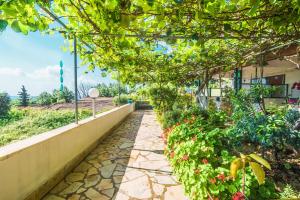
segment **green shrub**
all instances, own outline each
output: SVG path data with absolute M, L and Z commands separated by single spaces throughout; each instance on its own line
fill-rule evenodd
M 2 126 L 0 130 L 0 146 L 4 145 L 13 141 L 22 139 L 47 131 L 69 124 L 74 122 L 74 112 L 71 110 L 60 110 L 62 111 L 46 110 L 33 109 L 19 110 L 14 109 L 10 112 L 9 117 L 5 122 L 2 122 Z M 79 110 L 79 119 L 82 119 L 88 117 L 92 114 L 90 110 Z M 0 124 L 1 126 L 1 119 Z
M 52 96 L 52 102 L 55 103 L 71 103 L 75 96 L 73 91 L 70 90 L 66 87 L 64 87 L 63 91 L 58 90 L 54 90 Z
M 181 111 L 179 110 L 173 110 L 171 111 L 167 111 L 164 113 L 162 115 L 160 119 L 162 125 L 164 129 L 165 129 L 174 125 L 180 121 L 181 113 Z
M 255 101 L 258 101 L 258 98 L 254 97 L 253 98 L 253 94 L 244 92 L 246 91 L 239 91 L 236 95 L 232 95 L 231 99 L 233 103 L 234 111 L 232 117 L 234 124 L 229 131 L 231 137 L 231 141 L 235 143 L 235 147 L 239 148 L 243 147 L 243 144 L 250 144 L 253 146 L 263 147 L 264 150 L 270 150 L 274 152 L 276 159 L 278 154 L 278 153 L 282 152 L 288 148 L 300 149 L 300 132 L 293 129 L 294 124 L 300 116 L 299 112 L 285 107 L 286 108 L 269 109 L 268 113 L 261 110 L 257 110 L 254 106 Z
M 170 161 L 172 167 L 175 174 L 184 186 L 186 194 L 188 195 L 191 200 L 206 199 L 230 199 L 241 190 L 242 180 L 242 173 L 238 173 L 238 177 L 234 180 L 230 177 L 229 168 L 231 162 L 236 158 L 231 151 L 232 145 L 230 142 L 230 137 L 226 129 L 222 129 L 216 128 L 214 120 L 208 120 L 201 117 L 195 117 L 192 119 L 188 119 L 174 127 L 169 134 L 167 144 L 166 153 Z M 246 188 L 245 195 L 251 199 L 271 199 L 277 197 L 274 184 L 268 180 L 264 185 L 259 186 L 258 182 L 248 166 L 246 169 Z M 223 114 L 222 112 L 217 114 L 210 114 L 207 119 L 219 119 Z
M 167 111 L 173 110 L 172 109 L 174 104 L 175 104 L 177 96 L 178 96 L 178 92 L 176 88 L 176 87 L 169 85 L 154 85 L 150 87 L 147 92 L 148 98 L 149 96 L 150 103 L 154 108 L 158 114 L 161 114 Z
M 8 94 L 6 93 L 0 93 L 0 118 L 6 116 L 8 113 L 10 109 L 10 98 Z
M 127 104 L 129 99 L 129 96 L 125 94 L 121 94 L 119 99 L 119 96 L 115 96 L 113 99 L 113 103 L 116 105 L 120 105 Z
M 0 119 L 0 127 L 2 127 L 10 123 L 12 123 L 21 119 L 26 116 L 27 112 L 28 113 L 26 109 L 17 109 L 16 107 L 12 107 L 11 109 L 5 117 L 1 118 Z
M 36 100 L 37 104 L 45 106 L 46 105 L 50 105 L 52 103 L 53 99 L 53 97 L 50 93 L 46 92 L 42 92 L 37 98 Z
M 290 185 L 286 185 L 283 190 L 280 194 L 280 198 L 281 200 L 296 199 L 300 199 L 300 193 L 295 191 Z

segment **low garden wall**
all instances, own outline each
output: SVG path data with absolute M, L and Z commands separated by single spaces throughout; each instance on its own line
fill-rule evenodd
M 7 200 L 32 199 L 39 199 L 44 195 L 81 161 L 98 143 L 101 138 L 108 134 L 124 120 L 130 113 L 134 111 L 134 104 L 128 104 L 97 115 L 96 118 L 90 118 L 80 121 L 78 125 L 72 124 L 14 143 L 0 148 L 0 199 Z

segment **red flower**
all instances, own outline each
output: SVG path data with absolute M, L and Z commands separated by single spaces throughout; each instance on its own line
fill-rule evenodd
M 206 159 L 202 159 L 202 163 L 204 164 L 208 164 L 208 160 Z
M 188 155 L 184 155 L 182 158 L 182 160 L 186 161 L 190 158 L 189 157 Z
M 189 120 L 188 119 L 184 119 L 184 123 L 189 123 Z
M 200 172 L 200 169 L 195 169 L 194 172 L 196 175 L 200 174 L 201 170 Z
M 174 151 L 173 150 L 170 154 L 170 158 L 172 158 L 173 159 L 175 155 Z
M 197 139 L 197 135 L 196 135 L 191 139 L 194 141 L 198 140 Z
M 214 178 L 210 179 L 210 182 L 213 184 L 217 183 L 216 182 L 216 180 L 217 179 Z
M 232 198 L 232 200 L 245 200 L 245 197 L 243 193 L 241 192 L 237 192 L 237 194 L 236 192 Z
M 219 174 L 217 177 L 218 179 L 224 182 L 225 178 L 225 175 L 223 174 Z

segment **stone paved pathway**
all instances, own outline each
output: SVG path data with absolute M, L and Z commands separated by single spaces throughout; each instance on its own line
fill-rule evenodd
M 160 200 L 185 200 L 182 187 L 171 174 L 171 171 L 168 162 L 163 154 L 164 145 L 162 139 L 160 138 L 161 130 L 152 111 L 136 111 L 128 117 L 124 123 L 96 147 L 82 162 L 53 189 L 49 193 L 43 200 L 60 200 L 64 199 L 73 200 L 107 200 L 111 199 L 120 200 Z

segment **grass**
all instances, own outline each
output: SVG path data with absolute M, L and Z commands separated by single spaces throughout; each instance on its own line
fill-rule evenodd
M 19 140 L 48 131 L 74 122 L 74 110 L 46 110 L 29 108 L 27 109 L 22 109 L 12 108 L 8 115 L 4 118 L 0 118 L 0 146 L 2 146 L 15 141 Z M 79 109 L 79 119 L 83 119 L 88 117 L 92 115 L 92 112 L 89 110 Z

